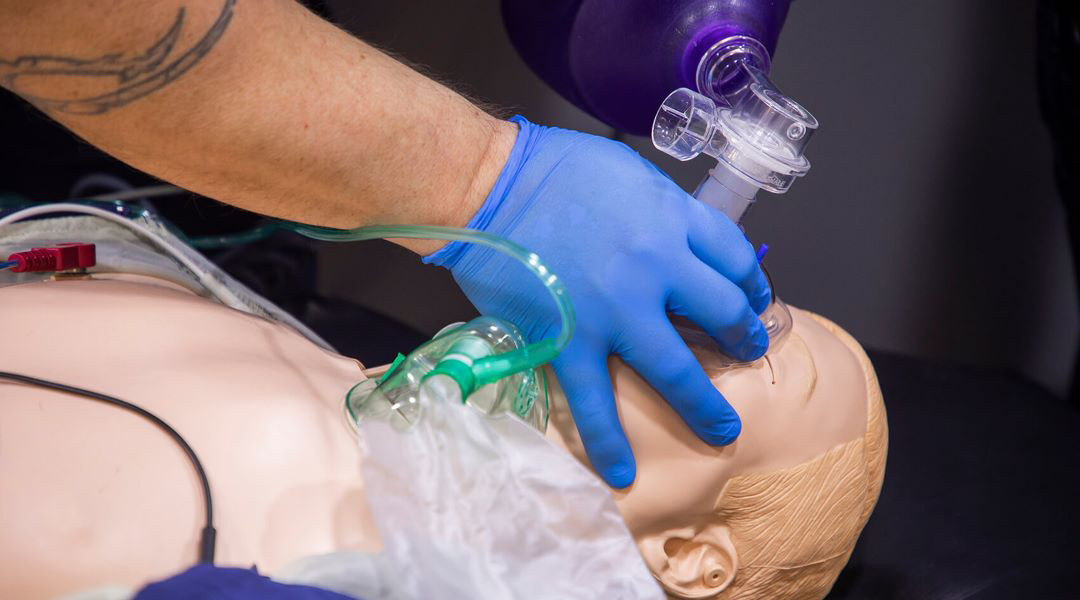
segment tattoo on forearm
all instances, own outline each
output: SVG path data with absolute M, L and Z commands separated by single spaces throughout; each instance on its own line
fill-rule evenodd
M 35 55 L 21 56 L 9 61 L 0 57 L 0 85 L 13 91 L 43 110 L 83 115 L 102 114 L 146 96 L 178 79 L 204 58 L 221 38 L 232 17 L 236 0 L 225 0 L 222 10 L 210 28 L 193 46 L 181 53 L 175 46 L 185 24 L 185 10 L 181 6 L 174 22 L 161 38 L 142 53 L 133 55 L 114 53 L 91 59 L 49 55 Z M 55 98 L 19 91 L 19 79 L 31 77 L 98 77 L 115 81 L 115 89 L 81 98 Z

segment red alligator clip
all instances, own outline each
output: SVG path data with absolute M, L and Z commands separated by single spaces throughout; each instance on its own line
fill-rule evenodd
M 68 271 L 88 268 L 96 265 L 96 252 L 95 245 L 91 243 L 62 243 L 52 247 L 34 248 L 28 251 L 12 253 L 8 258 L 9 261 L 16 261 L 16 265 L 12 267 L 10 271 L 19 273 L 26 272 Z

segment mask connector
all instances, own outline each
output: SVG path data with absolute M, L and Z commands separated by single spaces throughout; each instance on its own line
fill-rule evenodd
M 682 161 L 687 161 L 703 153 L 717 159 L 718 163 L 694 193 L 700 200 L 720 210 L 738 223 L 760 188 L 775 193 L 785 193 L 795 180 L 809 172 L 810 163 L 804 154 L 805 147 L 819 122 L 804 108 L 780 92 L 763 72 L 744 61 L 735 66 L 748 83 L 743 91 L 720 99 L 724 102 L 735 102 L 730 106 L 719 105 L 713 99 L 686 88 L 675 90 L 663 102 L 654 118 L 652 141 L 657 148 Z

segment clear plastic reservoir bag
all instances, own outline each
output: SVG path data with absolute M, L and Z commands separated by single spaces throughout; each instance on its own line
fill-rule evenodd
M 510 414 L 491 417 L 468 405 L 434 398 L 424 405 L 424 417 L 405 431 L 384 419 L 364 419 L 358 427 L 364 456 L 362 468 L 367 498 L 385 548 L 378 554 L 346 553 L 306 559 L 278 574 L 278 579 L 312 584 L 366 599 L 499 600 L 517 598 L 593 599 L 598 598 L 663 598 L 660 588 L 646 567 L 605 485 L 571 456 L 548 442 L 536 429 Z

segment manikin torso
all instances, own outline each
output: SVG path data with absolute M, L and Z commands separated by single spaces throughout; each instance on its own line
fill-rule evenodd
M 214 490 L 219 564 L 255 566 L 270 573 L 299 557 L 345 549 L 378 550 L 381 541 L 365 507 L 364 489 L 355 438 L 342 413 L 343 395 L 363 376 L 361 364 L 319 349 L 290 329 L 213 304 L 177 286 L 146 277 L 115 276 L 111 279 L 36 283 L 0 289 L 0 304 L 10 313 L 0 354 L 3 369 L 111 394 L 148 408 L 182 433 L 203 459 Z M 169 438 L 145 421 L 120 409 L 80 398 L 0 381 L 0 480 L 5 482 L 0 508 L 0 597 L 47 597 L 108 584 L 135 585 L 179 571 L 193 562 L 204 512 L 197 480 L 184 455 Z M 709 512 L 725 482 L 736 476 L 794 467 L 867 432 L 867 370 L 846 339 L 808 314 L 796 310 L 794 332 L 779 349 L 752 366 L 714 371 L 714 380 L 744 421 L 740 439 L 725 449 L 702 444 L 633 372 L 617 361 L 611 361 L 621 418 L 638 458 L 638 480 L 629 490 L 616 492 L 616 500 L 648 563 L 664 582 L 662 559 L 650 538 L 678 527 L 699 527 L 695 517 Z M 579 444 L 557 389 L 548 437 L 581 457 Z
M 271 573 L 296 557 L 342 549 L 376 550 L 380 538 L 364 509 L 364 495 L 355 440 L 342 415 L 342 398 L 363 375 L 358 362 L 325 352 L 284 327 L 213 304 L 170 283 L 132 276 L 133 281 L 73 281 L 23 285 L 0 289 L 0 305 L 21 315 L 5 329 L 0 359 L 5 370 L 66 382 L 135 402 L 154 413 L 181 432 L 203 460 L 214 492 L 219 564 L 251 566 Z M 143 419 L 107 404 L 0 381 L 0 480 L 5 482 L 0 511 L 0 598 L 44 597 L 109 584 L 134 585 L 173 574 L 193 563 L 204 514 L 198 481 L 186 457 L 170 439 Z

